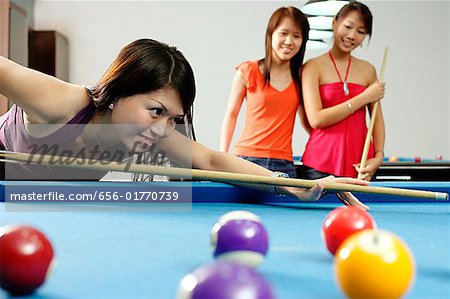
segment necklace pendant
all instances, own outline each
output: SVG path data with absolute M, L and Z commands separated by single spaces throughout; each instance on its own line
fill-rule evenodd
M 349 95 L 349 91 L 347 82 L 343 82 L 343 90 L 345 95 L 347 96 Z

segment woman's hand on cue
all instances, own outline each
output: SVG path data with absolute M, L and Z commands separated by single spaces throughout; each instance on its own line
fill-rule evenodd
M 325 183 L 321 180 L 317 180 L 315 185 L 312 187 L 308 189 L 295 187 L 277 186 L 276 185 L 276 189 L 279 194 L 286 195 L 294 197 L 303 202 L 314 202 L 318 200 L 321 196 L 323 192 L 324 184 Z
M 354 166 L 356 170 L 360 175 L 360 178 L 366 181 L 370 181 L 379 167 L 383 161 L 383 157 L 381 156 L 377 156 L 375 157 L 367 160 L 364 168 L 361 168 L 361 163 L 355 164 Z
M 277 191 L 281 194 L 287 195 L 295 197 L 301 201 L 306 202 L 314 202 L 319 200 L 323 194 L 324 186 L 325 183 L 338 183 L 358 185 L 364 186 L 368 186 L 369 182 L 362 180 L 351 178 L 336 178 L 333 176 L 328 176 L 328 177 L 316 180 L 315 179 L 316 185 L 311 188 L 307 189 L 292 187 L 287 187 L 277 186 Z M 363 210 L 368 210 L 369 208 L 358 200 L 352 193 L 348 192 L 338 192 L 337 196 L 345 205 L 349 205 L 357 207 Z
M 360 201 L 350 192 L 346 192 L 342 191 L 343 192 L 337 192 L 336 195 L 341 202 L 345 205 L 353 206 L 361 209 L 366 211 L 369 210 L 369 207 L 365 205 Z M 366 186 L 370 185 L 368 181 L 352 178 L 334 178 L 333 182 L 337 183 L 350 184 L 365 186 Z

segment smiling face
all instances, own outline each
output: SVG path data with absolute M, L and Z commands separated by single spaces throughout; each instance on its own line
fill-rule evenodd
M 117 101 L 111 113 L 111 123 L 115 125 L 115 130 L 119 137 L 121 142 L 125 145 L 128 151 L 137 153 L 141 152 L 148 151 L 152 145 L 162 138 L 167 137 L 173 132 L 176 122 L 184 116 L 181 98 L 173 88 L 166 87 L 156 91 L 145 94 L 134 95 Z
M 364 24 L 363 20 L 360 15 L 357 11 L 351 11 L 344 17 L 333 21 L 334 41 L 335 46 L 339 48 L 342 51 L 346 52 L 350 52 L 359 46 L 364 40 L 367 34 L 367 30 Z
M 273 61 L 282 62 L 290 61 L 299 51 L 303 41 L 301 29 L 289 18 L 286 17 L 282 19 L 279 25 L 274 31 L 272 35 L 272 55 Z

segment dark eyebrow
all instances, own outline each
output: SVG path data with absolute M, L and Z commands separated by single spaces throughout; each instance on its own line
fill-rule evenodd
M 157 100 L 152 100 L 154 101 L 161 105 L 164 111 L 164 112 L 168 112 L 168 110 L 166 106 L 164 104 Z M 177 117 L 183 118 L 184 116 L 184 114 L 175 114 L 172 116 Z

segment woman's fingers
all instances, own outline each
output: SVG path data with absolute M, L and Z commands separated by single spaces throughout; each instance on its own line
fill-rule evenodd
M 348 205 L 356 207 L 366 211 L 369 210 L 369 207 L 365 205 L 355 197 L 352 193 L 348 192 L 338 192 L 337 195 L 340 200 L 346 205 Z
M 369 184 L 369 182 L 364 180 L 353 178 L 336 178 L 335 181 L 337 183 L 351 184 L 355 185 L 368 186 Z
M 295 195 L 300 201 L 307 202 L 313 202 L 318 200 L 321 196 L 322 192 L 324 188 L 324 183 L 319 181 L 314 185 L 314 186 L 308 189 L 298 188 L 292 187 L 288 187 L 288 189 L 292 195 Z
M 310 193 L 310 198 L 314 201 L 315 201 L 319 200 L 322 194 L 324 187 L 324 186 L 323 182 L 317 182 L 317 184 L 308 190 Z

